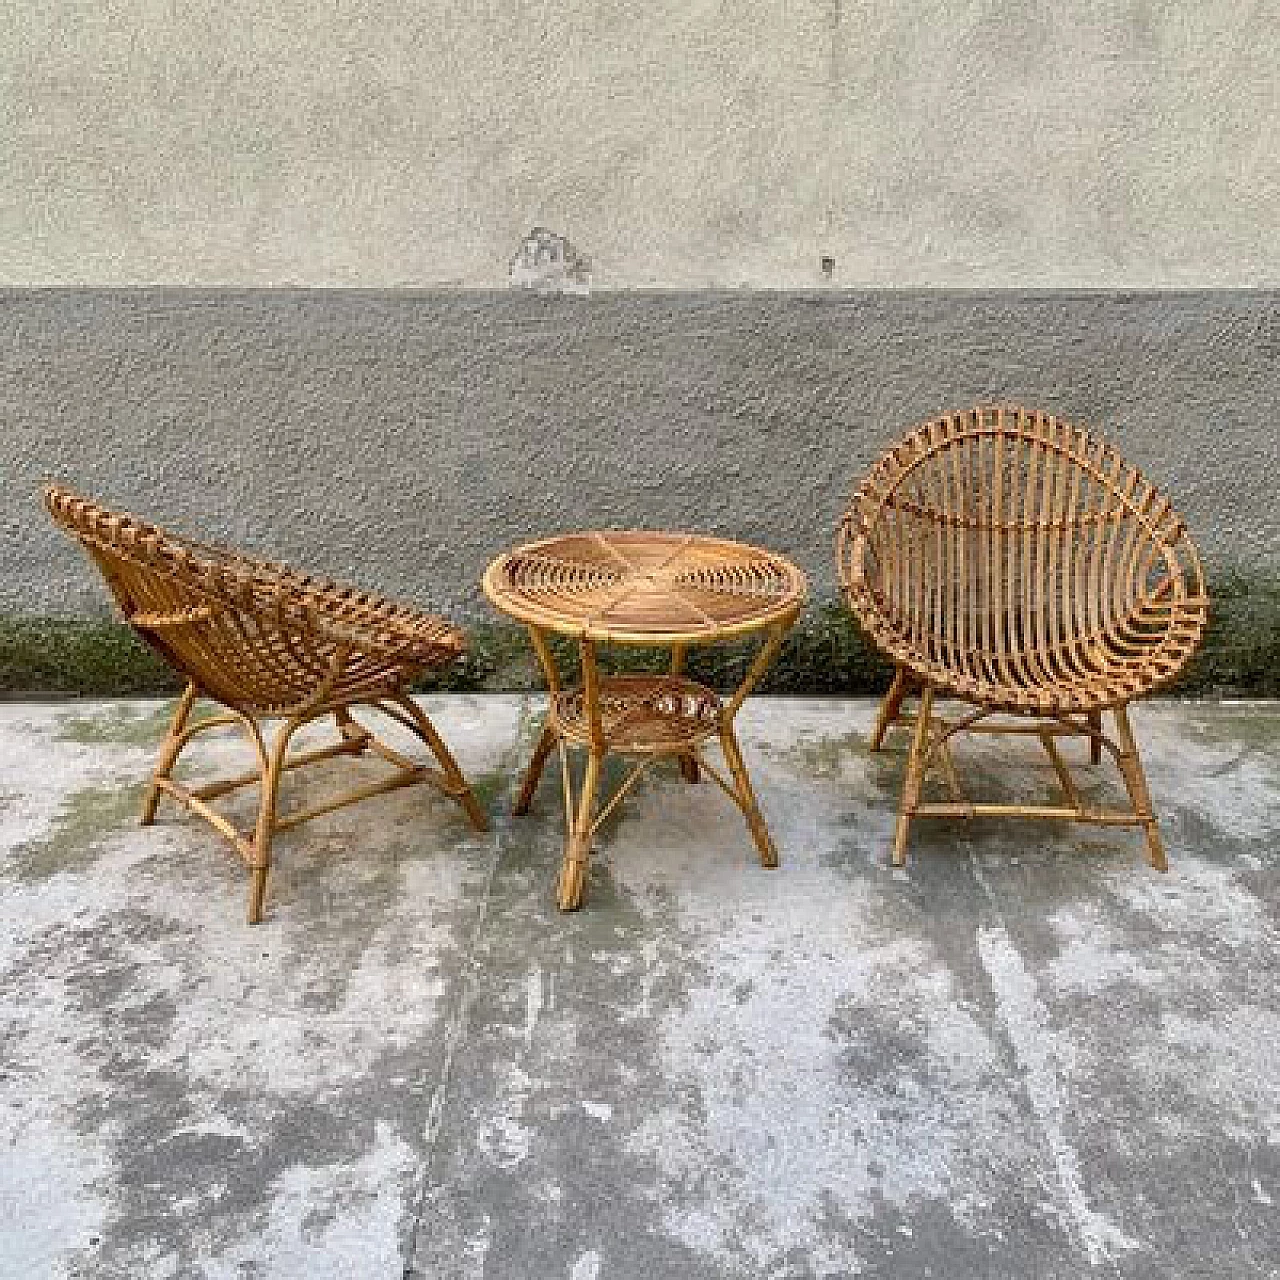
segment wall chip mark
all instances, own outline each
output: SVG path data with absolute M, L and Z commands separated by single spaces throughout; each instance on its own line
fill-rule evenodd
M 598 1280 L 601 1264 L 600 1254 L 594 1250 L 589 1250 L 581 1255 L 572 1265 L 569 1275 L 569 1280 Z
M 509 265 L 509 285 L 514 289 L 546 293 L 585 296 L 590 293 L 592 276 L 590 260 L 573 246 L 567 238 L 543 227 L 534 227 L 522 240 Z

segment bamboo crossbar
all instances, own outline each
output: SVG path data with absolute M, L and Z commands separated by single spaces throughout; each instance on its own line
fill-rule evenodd
M 1082 809 L 1066 806 L 1041 806 L 1009 803 L 1003 804 L 986 802 L 964 803 L 929 802 L 918 804 L 911 812 L 911 817 L 968 818 L 1015 818 L 1069 821 L 1092 824 L 1123 826 L 1142 826 L 1147 819 L 1131 812 Z
M 984 719 L 972 723 L 964 724 L 961 732 L 977 734 L 1041 736 L 1046 733 L 1055 737 L 1093 737 L 1091 730 L 1085 726 L 1068 726 L 1055 721 L 1039 722 L 1020 722 L 1012 720 L 992 721 Z M 905 727 L 915 724 L 916 717 L 913 712 L 903 712 L 896 717 L 895 723 Z M 936 715 L 932 717 L 932 723 L 950 729 L 954 723 Z
M 344 741 L 289 757 L 280 766 L 281 772 L 289 771 L 314 763 L 342 755 L 359 754 L 369 743 L 353 740 Z M 262 770 L 251 770 L 231 778 L 188 789 L 191 794 L 205 800 L 214 799 L 251 785 L 260 784 L 263 779 Z
M 423 767 L 379 740 L 371 736 L 366 747 L 385 761 L 403 770 L 415 770 Z
M 245 719 L 239 712 L 227 712 L 208 716 L 184 728 L 180 736 L 178 743 L 179 748 L 183 747 L 193 738 L 213 728 L 235 726 L 243 729 L 245 725 Z
M 651 754 L 630 769 L 627 776 L 604 806 L 599 808 L 591 824 L 592 835 L 601 827 L 610 815 L 621 803 L 626 796 L 649 770 L 657 758 Z
M 427 781 L 434 783 L 442 792 L 453 795 L 457 794 L 456 788 L 451 785 L 440 771 L 426 765 L 420 765 L 352 790 L 340 796 L 277 819 L 275 826 L 276 831 L 286 830 L 318 817 L 374 796 Z
M 205 799 L 192 790 L 170 778 L 160 778 L 154 783 L 155 787 L 201 817 L 226 838 L 249 866 L 255 866 L 257 856 L 252 839 L 239 830 L 223 815 L 207 803 Z
M 697 757 L 699 766 L 720 788 L 735 804 L 741 804 L 741 797 L 735 788 L 729 784 L 719 770 L 709 763 L 704 752 L 698 750 Z

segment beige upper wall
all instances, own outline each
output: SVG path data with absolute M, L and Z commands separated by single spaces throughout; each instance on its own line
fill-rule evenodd
M 502 286 L 515 242 L 535 222 L 565 232 L 593 259 L 596 287 L 801 287 L 820 283 L 820 255 L 835 255 L 837 285 L 907 287 L 1227 287 L 1280 284 L 1280 4 L 1275 0 L 675 0 L 217 0 L 4 0 L 0 10 L 0 285 Z

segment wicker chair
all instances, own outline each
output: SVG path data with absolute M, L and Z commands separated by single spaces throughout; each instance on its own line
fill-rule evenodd
M 1127 710 L 1129 702 L 1174 678 L 1197 647 L 1207 621 L 1208 602 L 1202 568 L 1185 526 L 1168 501 L 1110 447 L 1081 430 L 1044 414 L 1014 407 L 983 407 L 933 420 L 912 431 L 874 466 L 858 489 L 836 535 L 837 569 L 849 604 L 874 641 L 896 664 L 896 677 L 879 713 L 869 746 L 877 751 L 909 694 L 920 695 L 893 847 L 893 863 L 903 863 L 913 817 L 1017 816 L 1142 827 L 1152 867 L 1166 869 L 1166 859 Z M 972 803 L 962 794 L 950 750 L 950 738 L 960 731 L 1024 733 L 1038 737 L 1055 772 L 1066 803 L 1054 805 Z M 1058 746 L 1059 737 L 1087 736 L 1093 764 L 1105 748 L 1116 759 L 1132 808 L 1118 811 L 1095 808 L 1080 793 Z M 948 792 L 947 802 L 921 803 L 925 771 L 935 762 Z M 956 719 L 935 715 L 936 694 L 971 704 Z M 1103 731 L 1103 712 L 1114 718 L 1114 738 Z
M 260 921 L 275 833 L 367 797 L 420 782 L 431 782 L 459 802 L 478 831 L 486 829 L 485 815 L 438 732 L 407 692 L 408 682 L 419 673 L 452 662 L 464 649 L 463 635 L 443 620 L 279 566 L 178 537 L 56 487 L 48 487 L 44 499 L 55 521 L 80 541 L 103 574 L 126 619 L 188 682 L 173 717 L 143 805 L 142 824 L 152 823 L 161 793 L 172 797 L 222 833 L 251 870 L 248 921 Z M 324 759 L 373 752 L 395 769 L 386 777 L 299 812 L 277 815 L 277 796 L 284 772 Z M 258 768 L 242 775 L 196 787 L 177 782 L 172 775 L 178 757 L 192 739 L 209 728 L 231 724 L 244 729 L 257 757 Z M 413 732 L 431 751 L 440 768 L 418 764 L 379 740 L 351 714 L 357 704 L 375 708 Z M 256 783 L 261 787 L 255 831 L 245 834 L 211 806 L 211 800 Z M 304 724 L 332 714 L 339 740 L 295 756 L 286 755 L 290 740 Z M 220 704 L 226 711 L 193 721 L 193 706 L 201 696 Z M 259 721 L 283 720 L 269 746 Z

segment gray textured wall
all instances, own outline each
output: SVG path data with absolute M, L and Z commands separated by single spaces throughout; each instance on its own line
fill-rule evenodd
M 535 222 L 557 228 L 593 257 L 597 287 L 804 287 L 820 283 L 820 255 L 836 257 L 835 284 L 845 287 L 1244 287 L 1280 284 L 1280 150 L 1274 143 L 1280 92 L 1280 6 L 1273 0 L 551 0 L 183 0 L 53 0 L 24 4 L 0 5 L 0 284 L 498 286 L 518 237 Z
M 902 429 L 934 413 L 991 398 L 1016 399 L 1098 428 L 1178 500 L 1212 567 L 1274 572 L 1280 565 L 1280 506 L 1274 493 L 1280 453 L 1280 293 L 1117 294 L 681 293 L 550 299 L 508 294 L 95 292 L 0 293 L 0 383 L 5 389 L 0 446 L 0 614 L 91 614 L 105 611 L 104 595 L 74 546 L 47 525 L 36 496 L 47 475 L 186 531 L 237 543 L 467 617 L 483 611 L 475 582 L 488 558 L 515 540 L 582 524 L 676 526 L 756 540 L 796 557 L 821 591 L 831 586 L 831 532 L 852 483 Z

